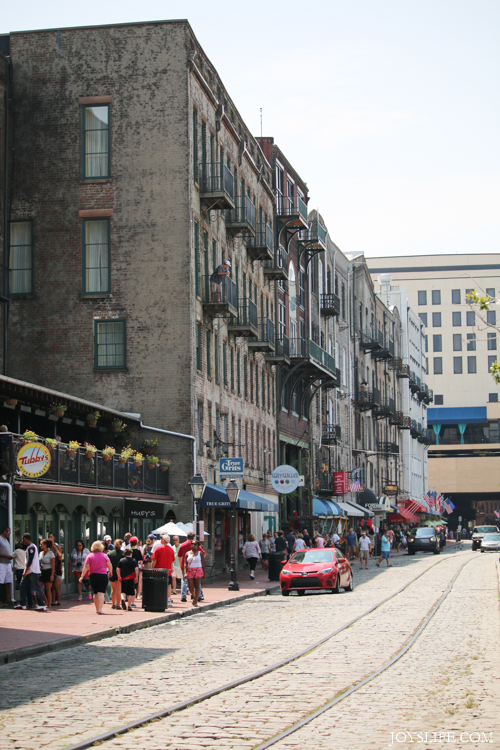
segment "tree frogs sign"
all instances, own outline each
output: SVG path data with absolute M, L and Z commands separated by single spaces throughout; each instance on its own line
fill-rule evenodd
M 30 478 L 40 477 L 46 473 L 50 467 L 51 463 L 51 457 L 49 449 L 43 444 L 35 442 L 30 442 L 21 447 L 18 453 L 17 460 L 17 464 L 18 468 L 23 475 Z
M 296 490 L 299 485 L 300 478 L 299 471 L 288 465 L 282 465 L 273 470 L 271 477 L 272 482 L 272 486 L 279 494 L 287 494 Z

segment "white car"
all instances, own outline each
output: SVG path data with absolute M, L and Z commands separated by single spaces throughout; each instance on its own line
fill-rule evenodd
M 483 538 L 485 534 L 500 533 L 498 527 L 491 525 L 487 526 L 480 526 L 474 527 L 472 534 L 472 551 L 475 551 L 481 547 L 481 543 Z
M 489 551 L 496 551 L 500 550 L 500 533 L 488 533 L 483 536 L 481 544 L 481 553 Z

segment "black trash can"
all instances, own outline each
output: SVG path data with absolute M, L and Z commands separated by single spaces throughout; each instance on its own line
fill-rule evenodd
M 269 559 L 269 572 L 268 579 L 271 581 L 279 581 L 279 577 L 282 566 L 282 561 L 285 560 L 285 552 L 279 553 L 271 553 Z
M 168 587 L 169 569 L 143 569 L 142 606 L 144 610 L 152 612 L 163 612 L 167 609 L 168 599 Z

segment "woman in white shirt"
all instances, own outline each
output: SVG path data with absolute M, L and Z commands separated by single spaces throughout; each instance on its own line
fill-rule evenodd
M 243 548 L 243 555 L 249 564 L 250 568 L 250 579 L 254 580 L 254 574 L 257 563 L 259 559 L 262 560 L 261 551 L 258 543 L 257 543 L 253 534 L 250 534 Z
M 201 581 L 205 579 L 205 574 L 206 576 L 204 555 L 200 552 L 200 546 L 198 541 L 192 541 L 192 547 L 191 551 L 187 552 L 185 556 L 184 565 L 187 572 L 187 580 L 192 599 L 192 605 L 197 607 L 200 593 Z
M 306 545 L 303 538 L 303 534 L 299 533 L 298 537 L 296 540 L 294 544 L 293 551 L 294 552 L 302 550 L 306 548 Z

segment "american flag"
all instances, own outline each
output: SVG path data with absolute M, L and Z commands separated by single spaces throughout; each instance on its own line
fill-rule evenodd
M 496 510 L 495 509 L 494 513 L 496 516 L 496 517 L 500 519 L 500 511 Z
M 433 507 L 431 505 L 432 500 L 430 492 L 426 493 L 423 496 L 424 501 L 428 503 L 429 507 Z
M 450 498 L 446 498 L 448 499 L 445 499 L 443 504 L 445 509 L 448 514 L 451 514 L 455 508 L 454 504 L 451 502 Z
M 354 493 L 361 492 L 363 491 L 363 487 L 361 484 L 360 480 L 356 480 L 350 484 L 349 487 L 349 491 Z

